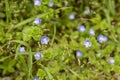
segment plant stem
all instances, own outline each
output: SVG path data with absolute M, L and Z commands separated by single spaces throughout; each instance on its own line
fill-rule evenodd
M 51 45 L 53 45 L 56 33 L 56 24 L 54 22 L 54 25 L 53 36 L 51 43 Z
M 10 22 L 9 21 L 10 15 L 9 4 L 8 0 L 5 0 L 5 4 L 6 16 L 6 23 Z

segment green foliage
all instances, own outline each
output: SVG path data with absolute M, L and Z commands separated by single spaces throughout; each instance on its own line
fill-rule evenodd
M 27 27 L 23 30 L 22 34 L 23 32 L 23 40 L 25 41 L 29 41 L 33 38 L 35 41 L 39 41 L 41 36 L 42 36 L 43 32 L 42 31 L 39 27 Z
M 120 73 L 120 53 L 120 21 L 119 15 L 120 11 L 119 9 L 120 5 L 120 0 L 107 0 L 103 1 L 97 0 L 54 0 L 54 7 L 48 7 L 50 0 L 41 0 L 42 2 L 40 6 L 35 6 L 33 0 L 1 0 L 0 3 L 0 60 L 0 80 L 1 80 L 7 76 L 12 80 L 30 80 L 35 77 L 39 77 L 42 80 L 115 80 L 119 77 Z M 108 36 L 108 41 L 103 43 L 98 43 L 97 36 L 101 34 Z M 42 45 L 40 42 L 42 35 L 46 35 L 50 38 L 50 42 L 46 45 Z M 43 57 L 39 60 L 35 61 L 34 54 L 39 51 L 42 53 Z M 91 40 L 92 46 L 87 49 L 84 45 L 84 40 Z M 40 18 L 43 22 L 37 26 L 33 23 L 35 18 Z M 85 25 L 86 29 L 85 32 L 79 32 L 77 28 L 81 25 Z M 92 28 L 95 32 L 95 36 L 88 35 L 88 31 Z M 25 53 L 20 53 L 18 49 L 22 46 L 26 47 L 25 48 Z M 75 19 L 70 21 L 69 17 L 71 13 L 75 14 Z M 76 56 L 75 51 L 80 50 L 83 55 L 81 56 Z M 115 64 L 110 64 L 109 58 L 111 57 L 115 60 Z M 84 11 L 85 9 L 89 9 L 90 13 L 85 15 Z
M 16 61 L 15 60 L 11 60 L 7 59 L 9 60 L 4 60 L 4 62 L 1 66 L 0 64 L 0 69 L 4 70 L 3 71 L 2 75 L 9 73 L 11 73 L 15 72 L 14 66 Z
M 40 69 L 39 69 L 37 73 L 37 77 L 38 75 L 42 80 L 46 75 L 46 74 L 44 70 Z

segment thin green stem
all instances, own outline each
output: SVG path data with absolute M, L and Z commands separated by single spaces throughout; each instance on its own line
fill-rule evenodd
M 32 64 L 33 64 L 32 60 L 32 56 L 31 49 L 29 50 L 29 54 L 28 65 L 29 71 L 28 78 L 30 78 L 31 80 L 32 76 Z
M 6 22 L 8 23 L 9 22 L 10 14 L 9 8 L 9 4 L 8 0 L 5 0 L 5 4 L 6 16 Z
M 53 36 L 51 43 L 51 45 L 53 45 L 56 33 L 56 24 L 54 22 L 54 25 Z

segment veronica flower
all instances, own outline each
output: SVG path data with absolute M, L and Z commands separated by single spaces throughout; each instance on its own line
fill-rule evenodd
M 33 78 L 33 80 L 41 80 L 38 78 Z
M 24 53 L 25 51 L 25 47 L 20 47 L 19 50 L 20 53 Z
M 89 9 L 85 9 L 84 11 L 84 15 L 85 13 L 86 15 L 90 14 L 90 10 Z
M 76 56 L 79 57 L 81 57 L 83 55 L 81 51 L 77 50 L 76 52 Z
M 84 40 L 84 46 L 87 48 L 92 46 L 92 42 L 91 44 L 90 40 L 86 40 L 85 42 Z
M 46 36 L 42 36 L 41 40 L 41 44 L 48 44 L 48 43 L 50 40 L 50 38 Z
M 38 18 L 35 18 L 34 23 L 36 25 L 37 25 L 41 24 L 42 20 Z
M 44 56 L 40 53 L 42 52 L 37 52 L 34 56 L 35 59 L 38 60 L 42 58 Z
M 95 35 L 95 33 L 93 29 L 90 29 L 88 33 L 89 34 L 93 36 Z
M 109 59 L 109 63 L 112 64 L 116 63 L 115 62 L 115 61 L 111 56 Z
M 75 15 L 73 14 L 69 14 L 68 18 L 71 20 L 74 20 L 75 19 Z
M 34 5 L 36 6 L 40 6 L 42 1 L 43 0 L 34 0 Z
M 54 6 L 54 2 L 55 1 L 51 0 L 48 5 L 49 7 L 53 7 Z
M 84 32 L 85 31 L 85 27 L 86 26 L 82 25 L 78 27 L 78 31 L 80 32 Z
M 101 43 L 108 41 L 108 40 L 107 36 L 101 35 L 100 34 L 97 38 L 98 42 Z

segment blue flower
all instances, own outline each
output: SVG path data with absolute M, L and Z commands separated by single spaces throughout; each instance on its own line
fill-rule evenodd
M 108 40 L 107 36 L 101 35 L 100 34 L 97 38 L 98 42 L 101 43 L 108 41 Z
M 69 14 L 68 18 L 71 20 L 74 20 L 75 19 L 75 15 L 73 14 Z
M 33 80 L 41 80 L 38 78 L 33 78 Z
M 112 64 L 116 63 L 115 62 L 115 61 L 111 56 L 109 59 L 109 63 Z
M 49 40 L 50 41 L 49 37 L 46 36 L 42 36 L 41 40 L 41 44 L 48 44 Z
M 20 53 L 24 53 L 25 51 L 25 47 L 20 47 L 19 50 Z
M 41 24 L 42 20 L 38 18 L 35 18 L 34 23 L 36 25 L 37 25 Z
M 84 46 L 87 48 L 92 46 L 92 42 L 91 44 L 90 40 L 86 40 L 85 42 L 84 40 Z
M 51 0 L 48 5 L 49 7 L 53 7 L 54 6 L 54 2 L 55 1 Z
M 89 9 L 85 9 L 84 11 L 84 15 L 85 13 L 86 15 L 90 14 L 90 10 Z
M 95 33 L 93 29 L 90 29 L 88 33 L 89 34 L 93 36 L 95 35 Z
M 40 6 L 42 1 L 43 0 L 34 0 L 34 5 L 36 6 Z
M 82 25 L 78 27 L 78 31 L 80 32 L 84 32 L 85 31 L 85 27 L 86 26 Z
M 79 57 L 81 57 L 83 55 L 81 51 L 77 50 L 76 52 L 76 56 Z
M 35 59 L 38 60 L 42 58 L 44 56 L 40 53 L 42 52 L 37 52 L 34 56 Z

